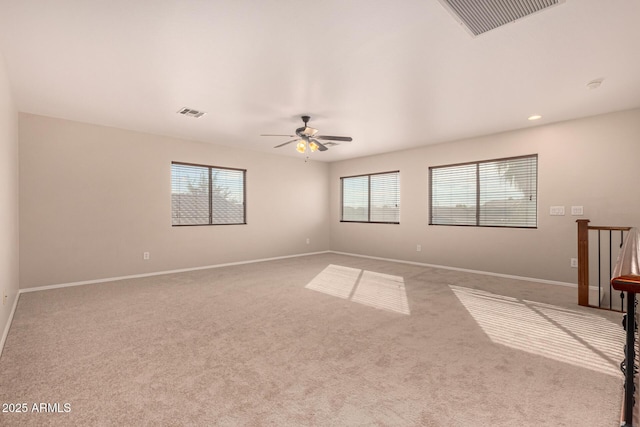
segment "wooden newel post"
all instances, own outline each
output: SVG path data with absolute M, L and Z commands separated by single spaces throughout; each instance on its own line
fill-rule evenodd
M 578 229 L 578 304 L 581 306 L 589 306 L 589 273 L 588 256 L 589 256 L 588 225 L 590 221 L 587 219 L 577 219 Z

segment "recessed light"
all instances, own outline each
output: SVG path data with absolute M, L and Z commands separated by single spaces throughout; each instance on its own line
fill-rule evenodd
M 592 90 L 596 89 L 600 87 L 604 79 L 602 78 L 597 78 L 599 79 L 595 79 L 587 83 L 586 85 L 588 89 Z
M 529 122 L 530 121 L 533 121 L 541 119 L 542 117 L 543 116 L 539 115 L 535 114 L 537 115 L 532 115 L 528 117 Z

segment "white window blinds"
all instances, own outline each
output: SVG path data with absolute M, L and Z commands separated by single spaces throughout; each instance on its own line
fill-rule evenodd
M 537 228 L 537 155 L 526 156 L 457 165 L 430 167 L 430 225 L 462 225 Z
M 207 225 L 230 224 L 246 224 L 245 197 L 245 170 L 214 167 L 173 162 L 171 166 L 172 198 L 172 225 Z
M 399 182 L 399 171 L 341 178 L 342 192 L 342 222 L 399 223 L 399 205 L 400 201 Z

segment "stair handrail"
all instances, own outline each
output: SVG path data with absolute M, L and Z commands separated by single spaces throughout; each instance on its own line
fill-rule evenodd
M 627 312 L 624 316 L 623 323 L 626 333 L 625 358 L 621 366 L 622 371 L 625 377 L 624 390 L 624 397 L 623 426 L 633 427 L 633 412 L 635 388 L 636 358 L 635 348 L 636 316 L 635 306 L 636 302 L 636 293 L 640 292 L 640 234 L 637 228 L 631 228 L 623 245 L 616 264 L 611 281 L 612 287 L 618 291 L 627 292 Z
M 578 227 L 578 255 L 578 304 L 581 306 L 589 306 L 589 234 L 589 230 L 629 231 L 632 227 L 612 226 L 589 226 L 590 220 L 588 219 L 579 219 L 576 220 Z

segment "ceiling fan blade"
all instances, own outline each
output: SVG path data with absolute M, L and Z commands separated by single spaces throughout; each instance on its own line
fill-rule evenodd
M 328 147 L 331 146 L 335 146 L 340 145 L 339 143 L 335 142 L 334 142 L 328 141 L 330 142 L 325 142 L 324 145 Z
M 313 141 L 318 147 L 318 151 L 327 151 L 328 149 L 329 148 L 315 138 L 311 138 L 310 141 Z
M 327 140 L 340 141 L 344 141 L 348 142 L 352 141 L 352 137 L 334 136 L 318 135 L 320 136 L 315 136 L 316 139 Z
M 272 134 L 262 134 L 259 136 L 269 136 L 286 137 L 291 137 L 293 138 L 297 136 L 295 135 L 288 135 Z
M 278 148 L 291 143 L 296 141 L 298 140 L 297 138 L 292 140 L 291 140 L 275 146 L 272 148 Z

